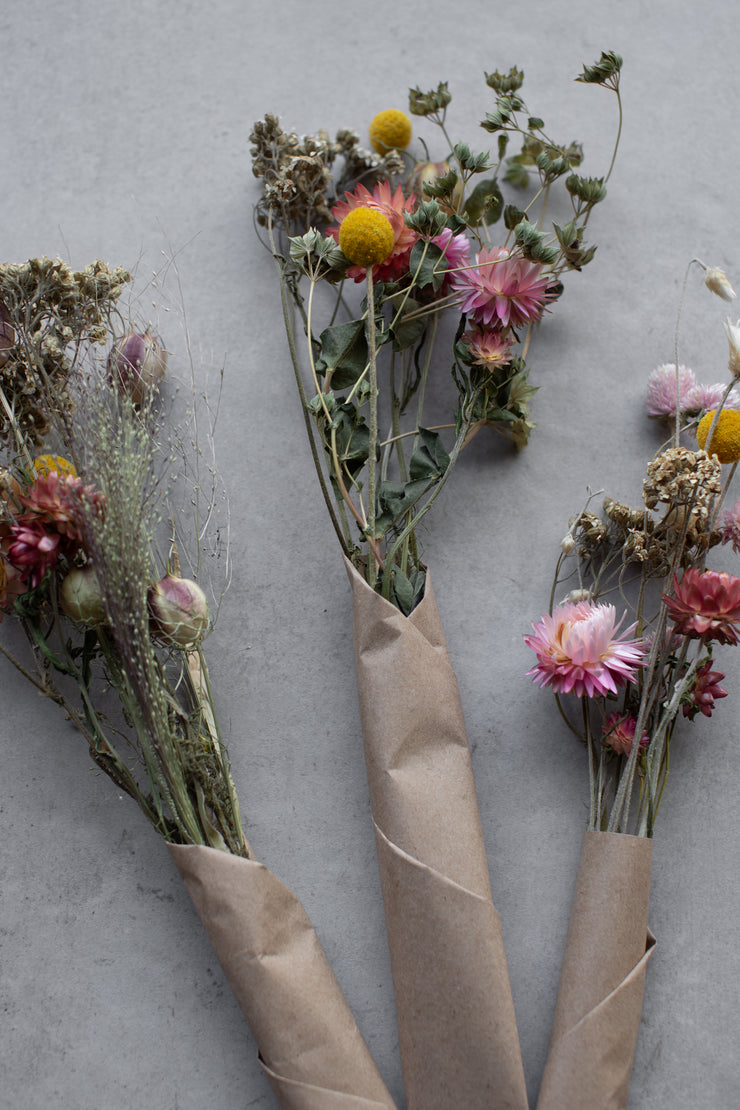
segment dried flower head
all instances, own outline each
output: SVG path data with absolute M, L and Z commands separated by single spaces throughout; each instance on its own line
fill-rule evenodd
M 673 504 L 711 505 L 715 496 L 721 492 L 721 467 L 714 457 L 710 458 L 703 450 L 695 452 L 683 447 L 669 449 L 655 457 L 648 465 L 646 479 L 643 484 L 643 494 L 646 506 L 651 509 L 661 502 Z
M 725 330 L 727 335 L 729 346 L 729 359 L 728 364 L 731 375 L 736 379 L 740 379 L 740 321 L 734 325 L 728 318 L 725 322 Z
M 677 406 L 680 413 L 686 409 L 685 399 L 690 390 L 697 385 L 696 375 L 689 367 L 679 365 L 677 378 L 675 364 L 663 364 L 655 369 L 649 377 L 647 391 L 647 416 L 657 419 L 670 419 L 675 417 Z
M 533 625 L 534 634 L 523 637 L 526 643 L 537 655 L 538 663 L 529 673 L 540 686 L 551 686 L 554 692 L 572 693 L 591 697 L 611 693 L 634 679 L 638 668 L 643 665 L 646 649 L 643 640 L 629 638 L 634 626 L 617 636 L 619 625 L 614 606 L 585 601 L 562 605 Z
M 736 296 L 735 292 L 725 272 L 721 269 L 717 267 L 709 267 L 705 273 L 705 286 L 712 292 L 726 301 L 731 302 Z
M 394 247 L 394 232 L 391 223 L 383 213 L 369 207 L 361 207 L 350 211 L 342 221 L 339 231 L 339 245 L 346 258 L 356 266 L 366 269 L 385 262 Z
M 737 625 L 740 621 L 740 579 L 725 572 L 701 571 L 697 567 L 686 570 L 681 580 L 674 576 L 674 596 L 663 595 L 669 617 L 674 621 L 676 633 L 687 637 L 722 643 L 734 644 L 738 642 Z
M 695 672 L 694 683 L 687 698 L 683 701 L 682 706 L 683 715 L 693 720 L 699 711 L 706 717 L 711 717 L 714 707 L 715 700 L 728 696 L 728 692 L 720 684 L 725 676 L 722 672 L 712 670 L 712 659 L 710 658 Z
M 629 756 L 633 747 L 637 721 L 634 715 L 616 711 L 608 716 L 604 722 L 602 736 L 602 743 L 622 755 Z M 650 739 L 648 733 L 643 730 L 639 743 L 640 751 L 645 751 L 649 745 Z
M 369 136 L 372 147 L 380 154 L 385 154 L 391 150 L 403 150 L 408 146 L 412 135 L 412 126 L 409 117 L 402 111 L 395 109 L 388 109 L 377 114 L 370 123 Z
M 468 353 L 475 365 L 481 365 L 488 369 L 509 364 L 513 357 L 511 350 L 513 339 L 511 335 L 496 329 L 487 329 L 479 328 L 464 333 L 461 340 L 462 344 L 467 347 Z
M 488 327 L 517 327 L 539 320 L 548 300 L 554 298 L 549 279 L 540 265 L 532 264 L 503 247 L 483 248 L 477 255 L 475 267 L 459 271 L 453 278 L 453 287 L 460 295 L 460 309 L 475 322 Z
M 722 409 L 714 427 L 708 448 L 709 452 L 723 464 L 736 462 L 740 460 L 740 411 Z M 715 414 L 714 410 L 705 414 L 697 428 L 697 440 L 701 449 L 705 448 Z
M 371 193 L 362 183 L 352 192 L 346 194 L 344 200 L 333 207 L 332 214 L 339 223 L 327 229 L 327 234 L 339 241 L 340 229 L 349 213 L 355 209 L 367 208 L 381 213 L 390 223 L 393 233 L 392 248 L 383 261 L 373 267 L 373 278 L 377 281 L 393 280 L 407 270 L 411 250 L 417 238 L 416 233 L 406 225 L 403 214 L 414 211 L 416 196 L 405 197 L 400 183 L 393 191 L 388 180 L 376 184 Z M 348 276 L 359 282 L 365 279 L 365 268 L 356 264 L 347 271 Z
M 723 514 L 722 525 L 722 543 L 731 543 L 734 551 L 740 555 L 740 500 L 736 501 L 731 510 L 727 511 Z

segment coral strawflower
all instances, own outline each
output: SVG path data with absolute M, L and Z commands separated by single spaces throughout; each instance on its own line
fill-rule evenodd
M 394 232 L 389 220 L 384 214 L 367 206 L 350 211 L 339 226 L 339 245 L 344 254 L 352 263 L 365 269 L 385 261 L 394 247 Z
M 732 644 L 738 643 L 737 625 L 740 621 L 740 578 L 727 573 L 691 568 L 686 570 L 680 582 L 674 574 L 674 597 L 663 595 L 669 616 L 674 622 L 676 633 L 687 637 Z
M 618 753 L 627 756 L 631 753 L 634 741 L 637 720 L 633 715 L 615 711 L 608 716 L 604 722 L 602 737 L 602 743 L 610 747 Z M 640 751 L 645 751 L 649 745 L 650 739 L 648 733 L 643 731 L 639 744 Z
M 391 252 L 383 262 L 373 266 L 373 277 L 375 281 L 391 281 L 407 271 L 410 253 L 418 235 L 404 223 L 404 213 L 413 211 L 416 203 L 416 196 L 405 197 L 400 183 L 393 192 L 387 180 L 376 184 L 371 192 L 360 183 L 353 192 L 345 194 L 345 199 L 332 208 L 332 214 L 339 224 L 327 229 L 327 234 L 339 242 L 340 226 L 350 211 L 360 208 L 369 208 L 381 212 L 389 221 L 393 230 L 394 240 Z M 346 272 L 348 276 L 359 282 L 365 279 L 365 268 L 355 265 Z
M 541 316 L 547 302 L 556 295 L 550 287 L 550 278 L 542 273 L 542 267 L 510 253 L 506 248 L 483 248 L 476 256 L 476 266 L 459 272 L 453 278 L 453 286 L 460 295 L 460 309 L 474 321 L 485 326 L 516 327 L 537 321 Z
M 709 446 L 709 454 L 716 455 L 721 463 L 733 463 L 740 460 L 740 412 L 735 410 L 727 410 L 723 409 L 720 413 Z M 701 420 L 697 428 L 697 440 L 700 448 L 704 449 L 715 412 L 710 410 Z
M 395 109 L 389 109 L 380 112 L 372 119 L 369 129 L 369 136 L 371 144 L 375 151 L 381 154 L 385 154 L 394 149 L 401 150 L 406 148 L 411 140 L 412 132 L 412 125 L 408 116 L 402 111 Z
M 461 341 L 466 347 L 475 364 L 483 366 L 489 369 L 510 363 L 513 357 L 511 350 L 513 337 L 499 330 L 483 329 L 477 329 L 463 333 Z
M 697 713 L 701 712 L 705 717 L 711 717 L 714 707 L 715 700 L 728 696 L 728 692 L 719 684 L 725 677 L 723 673 L 711 670 L 712 662 L 711 657 L 696 671 L 694 684 L 691 690 L 690 699 L 682 704 L 683 715 L 693 720 Z
M 523 637 L 526 643 L 537 655 L 538 663 L 529 673 L 540 686 L 551 686 L 555 693 L 572 693 L 591 697 L 611 693 L 634 679 L 637 669 L 643 665 L 647 648 L 642 640 L 629 638 L 634 625 L 619 635 L 615 606 L 581 601 L 561 605 L 550 615 L 545 615 L 533 626 L 534 634 Z

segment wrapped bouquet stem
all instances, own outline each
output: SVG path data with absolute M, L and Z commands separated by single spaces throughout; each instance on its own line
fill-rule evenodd
M 624 1110 L 638 1034 L 647 963 L 655 942 L 647 924 L 653 834 L 671 763 L 676 777 L 679 720 L 713 716 L 716 701 L 728 695 L 713 656 L 719 645 L 737 645 L 740 620 L 740 578 L 705 566 L 710 551 L 724 541 L 740 551 L 740 504 L 719 517 L 740 456 L 740 400 L 736 386 L 740 368 L 740 331 L 728 322 L 730 381 L 725 385 L 700 386 L 691 370 L 676 363 L 660 367 L 651 377 L 648 392 L 648 414 L 667 420 L 674 434 L 648 465 L 638 509 L 607 496 L 601 516 L 586 508 L 569 522 L 558 559 L 551 599 L 568 583 L 572 589 L 524 638 L 538 658 L 531 674 L 556 694 L 561 715 L 584 745 L 589 779 L 589 821 L 578 873 L 548 1057 L 537 1110 Z M 708 289 L 727 300 L 735 296 L 725 274 L 702 264 Z M 688 448 L 680 442 L 685 428 L 699 443 Z M 578 714 L 568 711 L 574 700 L 581 701 Z
M 373 590 L 347 563 L 353 593 L 356 667 L 365 753 L 396 1000 L 405 1085 L 409 1107 L 494 1106 L 518 1108 L 528 1105 L 500 919 L 493 904 L 467 738 L 459 695 L 429 577 L 422 601 L 407 618 Z M 464 1014 L 467 1018 L 450 1032 L 449 1024 Z
M 422 554 L 420 528 L 472 437 L 488 426 L 522 449 L 532 429 L 528 405 L 534 392 L 525 363 L 534 329 L 562 292 L 565 271 L 583 269 L 596 251 L 582 240 L 590 214 L 606 195 L 605 179 L 581 177 L 582 147 L 555 143 L 521 98 L 523 72 L 486 74 L 487 95 L 495 98 L 481 125 L 496 148 L 475 152 L 467 142 L 451 143 L 444 120 L 452 97 L 445 82 L 428 92 L 409 90 L 409 112 L 439 127 L 440 161 L 408 153 L 413 131 L 410 117 L 396 109 L 381 110 L 369 124 L 374 153 L 360 149 L 354 132 L 341 130 L 333 143 L 325 132 L 303 138 L 285 133 L 271 114 L 253 127 L 253 170 L 265 182 L 257 213 L 278 271 L 288 344 L 320 489 L 348 566 L 354 601 L 355 655 L 366 758 L 392 965 L 404 1079 L 409 1110 L 524 1110 L 527 1098 L 500 923 L 492 898 L 460 700 Z M 618 90 L 621 58 L 609 53 L 577 79 Z M 564 226 L 545 224 L 546 203 L 559 191 L 571 210 Z M 442 423 L 431 422 L 425 403 L 444 392 L 449 387 Z M 445 316 L 453 321 L 443 356 L 438 354 Z M 523 206 L 505 202 L 502 186 L 516 190 Z
M 93 762 L 138 804 L 170 850 L 256 1040 L 262 1065 L 283 1110 L 393 1110 L 393 1104 L 299 900 L 254 858 L 242 828 L 238 799 L 217 717 L 201 641 L 211 625 L 206 593 L 194 578 L 182 577 L 180 563 L 190 551 L 194 570 L 208 552 L 223 554 L 207 524 L 218 515 L 212 502 L 203 513 L 197 492 L 214 485 L 188 473 L 188 460 L 201 451 L 177 455 L 178 432 L 157 414 L 156 386 L 165 371 L 165 350 L 149 331 L 118 334 L 125 322 L 115 303 L 128 275 L 99 263 L 75 273 L 58 260 L 35 259 L 23 266 L 0 266 L 0 439 L 7 444 L 7 465 L 0 472 L 0 610 L 16 620 L 27 637 L 27 652 L 18 658 L 0 643 L 4 659 L 61 707 L 87 741 Z M 184 500 L 196 513 L 178 512 L 178 490 L 164 487 L 164 475 L 174 469 L 193 481 Z M 110 352 L 97 351 L 114 339 Z M 197 427 L 189 432 L 198 445 Z
M 615 1110 L 626 1105 L 641 1012 L 647 963 L 655 942 L 647 926 L 652 847 L 651 839 L 593 830 L 585 834 L 574 895 L 547 1062 L 537 1106 L 538 1110 Z

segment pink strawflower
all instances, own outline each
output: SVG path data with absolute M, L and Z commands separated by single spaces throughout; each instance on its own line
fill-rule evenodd
M 634 680 L 637 668 L 643 665 L 646 649 L 642 640 L 629 638 L 634 625 L 617 637 L 618 625 L 614 606 L 585 601 L 564 604 L 532 626 L 535 634 L 524 637 L 526 643 L 537 655 L 538 663 L 529 673 L 540 686 L 551 686 L 554 692 L 593 696 L 617 692 L 618 687 Z
M 477 329 L 463 333 L 461 342 L 466 346 L 476 365 L 480 365 L 489 369 L 510 363 L 513 357 L 511 350 L 513 337 L 498 330 L 490 330 Z
M 451 229 L 445 228 L 440 234 L 432 238 L 431 242 L 438 246 L 444 253 L 444 262 L 448 271 L 437 295 L 441 295 L 449 290 L 456 271 L 468 264 L 470 248 L 470 243 L 466 235 L 462 234 L 453 235 Z
M 726 389 L 726 385 L 722 383 L 716 383 L 709 385 L 699 383 L 687 390 L 682 401 L 682 411 L 692 415 L 697 415 L 701 412 L 710 411 L 717 408 L 721 401 Z M 724 408 L 731 409 L 740 409 L 740 396 L 733 389 L 724 401 Z
M 694 371 L 685 366 L 679 366 L 678 391 L 677 388 L 675 364 L 663 364 L 653 371 L 648 379 L 647 398 L 647 416 L 655 418 L 675 418 L 678 399 L 678 408 L 681 413 L 686 410 L 686 398 L 690 391 L 698 385 Z
M 19 571 L 21 580 L 29 584 L 29 588 L 37 588 L 45 575 L 56 563 L 59 556 L 62 537 L 54 528 L 52 523 L 40 516 L 30 513 L 18 517 L 13 525 L 5 542 L 5 553 L 9 563 Z
M 691 568 L 685 571 L 681 582 L 674 574 L 674 597 L 663 595 L 670 618 L 674 621 L 676 633 L 687 637 L 732 644 L 738 643 L 737 625 L 740 621 L 740 578 L 725 572 L 702 571 L 696 568 Z
M 737 500 L 730 511 L 726 511 L 723 515 L 722 522 L 722 543 L 731 543 L 734 551 L 740 555 L 740 500 Z
M 712 662 L 711 657 L 696 671 L 694 684 L 691 691 L 690 701 L 684 702 L 682 707 L 684 716 L 693 720 L 697 713 L 701 712 L 705 717 L 711 717 L 714 707 L 715 700 L 728 696 L 728 692 L 719 684 L 725 677 L 723 673 L 711 670 Z
M 8 562 L 19 570 L 21 579 L 33 588 L 38 586 L 47 572 L 54 567 L 61 555 L 72 559 L 82 546 L 82 541 L 79 517 L 84 512 L 102 513 L 103 499 L 92 486 L 85 486 L 81 479 L 71 474 L 62 475 L 56 470 L 38 475 L 26 493 L 19 494 L 18 498 L 25 511 L 15 517 L 3 542 L 3 548 Z
M 608 716 L 604 722 L 602 737 L 602 742 L 620 754 L 629 756 L 633 746 L 637 721 L 633 715 L 615 711 Z M 640 751 L 645 751 L 649 745 L 650 739 L 648 733 L 643 731 L 639 744 Z
M 394 234 L 394 244 L 391 252 L 383 262 L 373 266 L 373 280 L 378 281 L 393 281 L 407 271 L 411 250 L 418 237 L 416 232 L 406 226 L 403 213 L 413 211 L 416 204 L 416 195 L 405 197 L 400 183 L 392 193 L 390 183 L 386 180 L 375 184 L 372 193 L 362 184 L 358 184 L 353 192 L 345 194 L 345 199 L 332 208 L 332 214 L 337 221 L 337 226 L 328 228 L 326 233 L 339 241 L 339 225 L 349 212 L 360 207 L 370 207 L 382 213 L 390 221 Z M 357 282 L 366 279 L 365 267 L 351 266 L 346 273 Z
M 516 327 L 536 321 L 541 317 L 547 302 L 556 295 L 550 287 L 550 278 L 542 273 L 542 267 L 528 262 L 519 256 L 512 256 L 506 248 L 483 248 L 476 256 L 476 267 L 459 271 L 453 278 L 453 286 L 461 296 L 460 309 L 474 321 L 485 326 Z

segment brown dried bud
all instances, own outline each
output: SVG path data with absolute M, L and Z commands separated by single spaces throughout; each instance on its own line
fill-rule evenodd
M 141 404 L 162 379 L 166 371 L 167 355 L 159 339 L 147 329 L 143 334 L 131 332 L 116 341 L 108 359 L 108 370 L 111 378 L 117 382 L 135 404 Z

